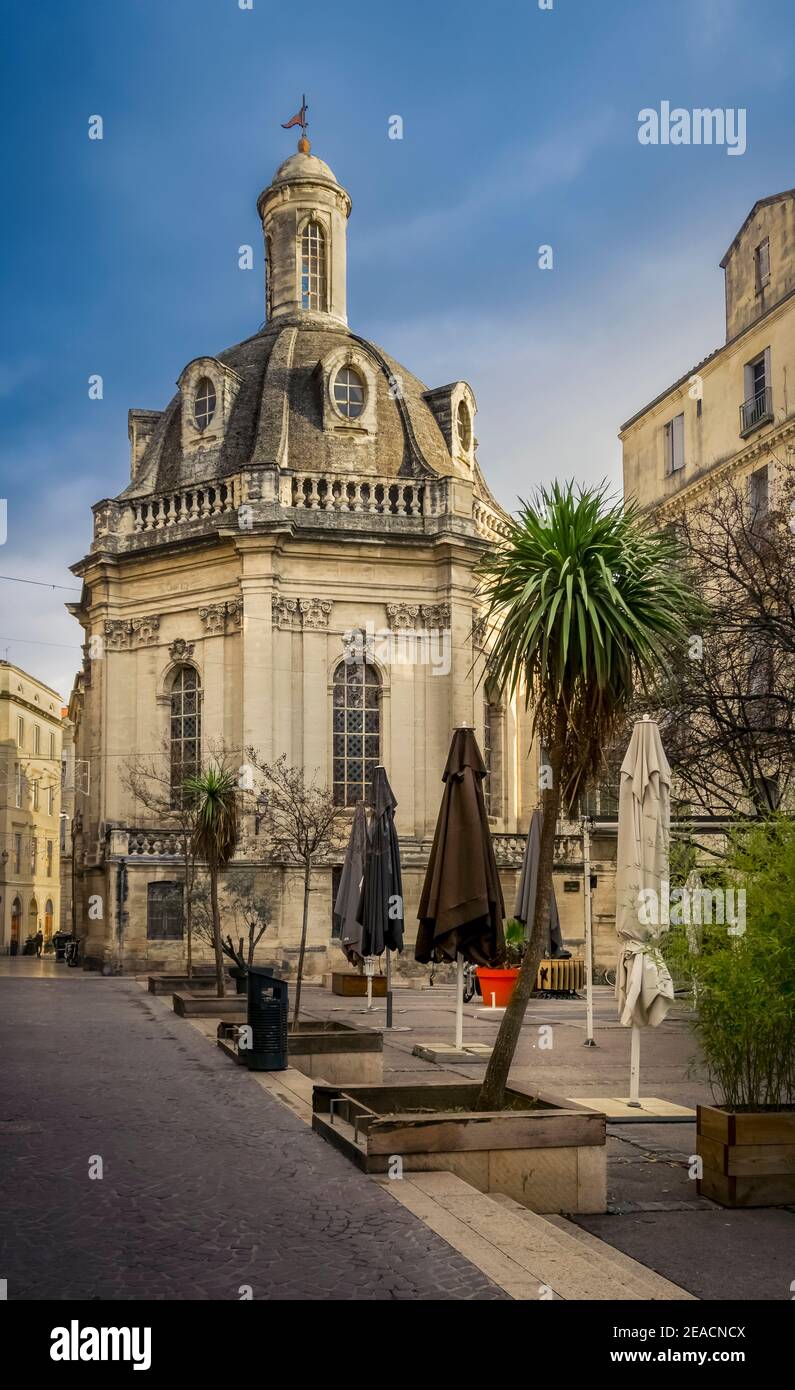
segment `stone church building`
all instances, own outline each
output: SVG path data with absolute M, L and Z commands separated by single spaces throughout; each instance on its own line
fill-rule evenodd
M 268 763 L 281 756 L 319 778 L 349 810 L 366 792 L 372 767 L 384 763 L 397 798 L 404 877 L 407 946 L 399 969 L 412 972 L 417 905 L 442 791 L 441 776 L 454 726 L 473 724 L 489 768 L 487 799 L 509 915 L 526 828 L 537 797 L 537 757 L 529 752 L 527 717 L 514 703 L 490 701 L 482 681 L 484 631 L 476 608 L 474 566 L 506 525 L 476 459 L 475 393 L 465 380 L 429 388 L 383 350 L 349 328 L 346 310 L 348 193 L 304 138 L 257 200 L 265 242 L 266 320 L 259 332 L 217 355 L 202 353 L 184 367 L 166 409 L 129 411 L 130 482 L 119 496 L 96 503 L 90 552 L 73 568 L 84 584 L 74 611 L 84 630 L 85 660 L 71 699 L 78 767 L 84 774 L 75 842 L 77 915 L 91 965 L 137 971 L 182 965 L 182 915 L 172 909 L 182 870 L 173 820 L 136 801 L 124 780 L 132 759 L 161 759 L 164 779 L 178 782 L 206 751 L 220 746 L 241 763 L 252 745 Z M 274 915 L 257 955 L 289 974 L 297 956 L 302 898 L 301 872 L 271 861 L 255 815 L 245 815 L 235 863 L 255 870 L 273 895 Z M 315 976 L 345 964 L 332 933 L 332 900 L 341 854 L 313 875 L 307 968 Z M 344 660 L 352 634 L 365 634 L 365 665 Z M 580 938 L 581 896 L 568 934 Z

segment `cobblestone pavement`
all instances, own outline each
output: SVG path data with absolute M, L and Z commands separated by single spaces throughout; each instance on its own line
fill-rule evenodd
M 506 1296 L 476 1269 L 238 1070 L 188 1026 L 170 1016 L 132 981 L 86 976 L 60 968 L 38 978 L 4 972 L 0 982 L 0 1163 L 4 1233 L 0 1269 L 12 1299 L 240 1299 L 242 1286 L 250 1285 L 254 1299 L 494 1299 Z M 93 1155 L 102 1158 L 103 1179 L 88 1177 Z

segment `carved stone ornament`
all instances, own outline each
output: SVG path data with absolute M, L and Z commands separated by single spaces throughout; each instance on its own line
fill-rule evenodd
M 391 629 L 413 629 L 418 625 L 420 614 L 420 604 L 400 602 L 398 603 L 387 603 L 386 609 L 388 624 Z
M 180 638 L 173 641 L 170 646 L 169 650 L 170 656 L 173 661 L 186 661 L 192 658 L 194 650 L 194 643 L 185 640 Z
M 324 629 L 328 628 L 333 605 L 331 600 L 317 598 L 299 599 L 299 607 L 304 629 Z

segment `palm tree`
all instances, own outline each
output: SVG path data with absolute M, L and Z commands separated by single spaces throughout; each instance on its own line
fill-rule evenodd
M 211 762 L 207 767 L 185 780 L 185 794 L 192 801 L 194 815 L 193 848 L 195 855 L 206 862 L 209 874 L 212 923 L 218 998 L 224 997 L 225 992 L 220 911 L 218 897 L 218 872 L 225 867 L 234 854 L 239 834 L 238 809 L 239 784 L 235 772 L 218 762 Z
M 636 688 L 645 689 L 667 660 L 668 652 L 687 639 L 687 617 L 697 611 L 684 577 L 676 541 L 670 534 L 654 532 L 635 506 L 609 501 L 605 489 L 556 484 L 540 490 L 533 504 L 523 502 L 504 543 L 480 562 L 481 590 L 494 640 L 484 675 L 511 696 L 523 687 L 526 705 L 532 708 L 532 738 L 539 736 L 549 771 L 541 798 L 543 818 L 534 922 L 514 993 L 503 1018 L 477 1103 L 481 1110 L 501 1107 L 520 1031 L 547 939 L 556 824 L 562 804 L 571 813 L 628 710 Z

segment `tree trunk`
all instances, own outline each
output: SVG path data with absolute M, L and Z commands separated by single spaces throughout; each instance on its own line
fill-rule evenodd
M 476 1110 L 498 1110 L 504 1105 L 505 1092 L 527 1007 L 531 997 L 540 962 L 546 952 L 549 936 L 549 924 L 556 827 L 561 801 L 560 775 L 565 735 L 565 714 L 559 710 L 556 722 L 556 739 L 550 751 L 550 764 L 552 771 L 552 786 L 542 793 L 543 826 L 540 839 L 536 899 L 531 934 L 512 996 L 501 1023 L 476 1104 Z
M 305 866 L 302 929 L 297 970 L 294 1013 L 293 1018 L 293 1027 L 297 1025 L 299 1016 L 302 978 L 304 962 L 308 923 L 308 914 L 310 890 L 311 862 Z
M 217 994 L 218 999 L 225 997 L 225 989 L 223 955 L 221 937 L 221 925 L 218 895 L 218 870 L 217 865 L 211 862 L 208 866 L 209 870 L 213 928 L 213 940 L 215 959 Z

